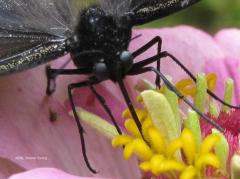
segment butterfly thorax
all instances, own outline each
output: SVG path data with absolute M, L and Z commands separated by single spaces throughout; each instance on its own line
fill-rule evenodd
M 86 68 L 93 68 L 97 63 L 102 62 L 107 66 L 109 73 L 108 77 L 113 79 L 119 76 L 118 71 L 122 71 L 120 70 L 117 64 L 122 52 L 127 51 L 128 47 L 131 37 L 131 27 L 125 24 L 123 20 L 115 17 L 104 12 L 101 8 L 97 7 L 91 7 L 81 13 L 75 32 L 75 38 L 74 36 L 76 42 L 74 47 L 71 51 L 71 55 L 75 64 L 78 68 L 88 67 Z

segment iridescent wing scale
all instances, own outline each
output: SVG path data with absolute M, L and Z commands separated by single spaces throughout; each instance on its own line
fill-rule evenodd
M 131 5 L 129 9 L 133 14 L 133 24 L 136 25 L 140 25 L 154 20 L 159 19 L 179 11 L 184 9 L 202 0 L 132 0 Z
M 168 15 L 191 5 L 201 0 L 0 0 L 0 75 L 2 75 L 22 71 L 28 69 L 55 59 L 67 53 L 67 49 L 64 41 L 74 33 L 74 28 L 77 22 L 77 17 L 81 10 L 93 4 L 97 4 L 109 14 L 118 17 L 131 13 L 133 18 L 132 25 L 139 25 Z
M 2 75 L 22 71 L 28 69 L 55 59 L 67 53 L 66 48 L 65 40 L 73 34 L 74 28 L 78 14 L 81 8 L 88 3 L 84 2 L 78 3 L 77 1 L 69 0 L 0 0 L 0 75 Z

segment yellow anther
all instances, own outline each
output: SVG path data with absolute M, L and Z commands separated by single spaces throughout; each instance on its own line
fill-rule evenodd
M 206 78 L 207 82 L 208 89 L 213 92 L 214 91 L 216 87 L 217 75 L 213 73 L 209 73 L 211 74 L 208 74 Z
M 148 133 L 149 128 L 153 126 L 153 124 L 150 118 L 148 117 L 143 121 L 142 126 L 142 131 L 144 138 L 148 141 L 150 141 Z
M 134 149 L 134 143 L 132 142 L 130 143 L 129 143 L 126 145 L 125 146 L 123 152 L 124 159 L 127 160 L 133 155 Z
M 137 100 L 138 103 L 142 103 L 143 102 L 143 98 L 141 96 L 137 96 L 136 102 Z
M 220 140 L 220 136 L 217 134 L 210 134 L 212 135 L 208 135 L 203 141 L 200 148 L 200 154 L 208 153 L 211 152 L 211 151 L 216 145 Z
M 140 159 L 145 161 L 146 160 L 150 160 L 151 156 L 152 158 L 153 153 L 151 149 L 149 147 L 145 142 L 143 139 L 138 138 L 136 139 L 132 142 L 129 144 L 125 146 L 124 151 L 124 157 L 125 159 L 129 159 L 132 155 L 133 153 L 137 155 Z
M 165 84 L 164 86 L 163 84 L 159 90 L 160 93 L 163 93 L 164 91 Z
M 173 171 L 183 171 L 185 168 L 186 167 L 184 163 L 182 162 L 177 161 L 177 160 L 163 158 L 165 157 L 162 155 L 155 155 L 151 158 L 150 163 L 150 169 L 153 174 L 158 175 L 162 173 Z
M 184 79 L 180 81 L 175 85 L 178 90 L 185 96 L 189 96 L 187 95 L 194 97 L 196 92 L 196 88 L 192 80 L 190 79 Z
M 126 120 L 124 124 L 126 129 L 129 131 L 132 136 L 137 137 L 141 137 L 141 135 L 136 124 L 133 119 L 129 119 L 127 120 Z
M 144 110 L 135 108 L 135 111 L 137 115 L 139 120 L 141 121 L 145 119 L 144 118 L 147 116 L 147 112 Z M 125 109 L 127 110 L 124 110 L 122 114 L 122 118 L 125 119 L 132 118 L 132 116 L 129 110 L 130 109 Z
M 195 179 L 196 175 L 197 177 L 197 173 L 196 169 L 192 166 L 188 166 L 182 173 L 180 176 L 180 179 Z
M 126 109 L 122 112 L 122 118 L 125 119 L 132 117 L 131 116 L 129 109 L 128 108 Z
M 215 155 L 211 153 L 206 153 L 208 154 L 203 154 L 200 156 L 198 158 L 195 162 L 195 166 L 197 170 L 198 169 L 200 172 L 201 170 L 202 169 L 207 166 L 211 166 L 217 168 L 221 167 L 220 166 L 220 162 L 216 155 Z
M 166 160 L 163 155 L 155 155 L 151 158 L 150 163 L 150 169 L 153 174 L 158 175 L 160 174 L 159 167 L 164 163 L 165 163 Z
M 164 153 L 166 149 L 165 141 L 164 138 L 156 128 L 152 127 L 153 128 L 149 128 L 148 135 L 149 133 L 150 144 L 153 150 L 159 153 Z
M 185 96 L 189 96 L 194 97 L 196 93 L 196 86 L 192 80 L 190 79 L 184 79 L 180 81 L 175 85 L 178 90 Z M 210 91 L 214 91 L 216 87 L 216 84 L 217 78 L 216 74 L 210 73 L 212 74 L 208 74 L 206 77 L 207 84 L 208 88 Z
M 182 148 L 185 155 L 189 164 L 192 164 L 194 159 L 194 156 L 196 152 L 196 140 L 193 134 L 190 129 L 184 128 L 184 130 L 182 132 L 181 136 L 182 144 Z
M 139 168 L 143 171 L 145 172 L 149 172 L 151 170 L 151 166 L 150 162 L 146 161 L 147 162 L 141 162 L 143 163 L 139 164 Z
M 132 138 L 126 135 L 118 135 L 120 136 L 116 136 L 112 141 L 112 145 L 113 147 L 117 147 L 125 145 L 131 142 L 132 142 Z
M 159 171 L 163 172 L 174 171 L 183 171 L 185 169 L 186 165 L 182 162 L 176 161 L 178 160 L 171 160 L 173 159 L 164 161 L 164 164 L 163 162 L 160 169 L 159 167 Z
M 146 118 L 148 114 L 146 110 L 140 109 L 136 109 L 136 112 L 140 121 L 142 122 L 142 121 L 146 119 L 144 118 Z
M 178 139 L 173 140 L 168 146 L 166 150 L 166 154 L 168 158 L 174 157 L 173 156 L 176 152 L 178 150 L 182 148 L 182 142 L 181 138 L 176 138 Z

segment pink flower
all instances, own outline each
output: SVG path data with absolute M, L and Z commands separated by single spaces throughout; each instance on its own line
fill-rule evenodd
M 53 172 L 59 177 L 67 175 L 58 170 L 46 169 L 31 169 L 43 167 L 57 168 L 73 175 L 83 176 L 106 177 L 127 179 L 128 178 L 140 178 L 140 173 L 137 167 L 137 161 L 132 159 L 129 163 L 122 159 L 121 150 L 117 151 L 111 147 L 111 142 L 89 127 L 85 125 L 87 146 L 87 152 L 92 165 L 100 172 L 96 175 L 91 174 L 86 167 L 82 158 L 79 137 L 75 123 L 72 118 L 68 114 L 70 109 L 68 104 L 67 91 L 67 84 L 75 81 L 80 81 L 84 77 L 60 77 L 57 82 L 57 90 L 53 97 L 48 99 L 45 98 L 46 78 L 44 74 L 44 66 L 18 74 L 0 78 L 0 93 L 1 97 L 0 106 L 0 123 L 1 127 L 0 134 L 0 178 L 6 178 L 13 174 L 21 172 L 29 171 L 12 177 L 11 179 L 18 179 L 30 177 L 35 178 L 40 175 L 41 178 L 49 178 Z M 133 51 L 153 38 L 158 35 L 162 37 L 163 41 L 163 49 L 168 51 L 179 59 L 183 63 L 194 73 L 203 71 L 204 67 L 209 65 L 208 61 L 214 59 L 219 62 L 228 57 L 231 52 L 236 46 L 226 48 L 222 42 L 218 39 L 224 39 L 221 34 L 214 38 L 207 34 L 199 30 L 189 27 L 181 26 L 173 28 L 134 30 L 133 36 L 140 34 L 143 36 L 131 42 L 130 51 Z M 120 124 L 122 124 L 120 114 L 126 107 L 117 86 L 112 85 L 110 81 L 96 87 L 99 91 L 106 99 Z M 97 102 L 86 89 L 77 91 L 74 94 L 77 105 L 86 109 L 107 119 L 107 116 Z M 182 70 L 167 59 L 162 59 L 162 69 L 164 73 L 173 76 L 174 82 L 187 76 L 182 71 Z M 132 87 L 141 76 L 126 78 L 130 95 L 134 100 L 135 93 Z M 140 60 L 157 53 L 153 48 L 137 58 Z M 57 120 L 51 123 L 49 119 L 49 111 L 57 112 Z M 54 62 L 54 66 L 59 66 L 66 58 Z M 155 77 L 152 73 L 144 76 L 144 78 L 152 79 Z M 240 59 L 236 51 L 231 58 Z M 235 34 L 235 39 L 240 36 L 240 32 Z

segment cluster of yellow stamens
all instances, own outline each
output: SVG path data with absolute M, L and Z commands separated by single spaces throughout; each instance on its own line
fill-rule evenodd
M 136 111 L 142 125 L 142 135 L 139 131 L 131 116 L 129 111 L 127 109 L 123 114 L 123 116 L 126 120 L 125 125 L 128 135 L 125 134 L 116 136 L 112 141 L 112 145 L 115 147 L 124 146 L 123 153 L 124 157 L 127 161 L 134 153 L 139 158 L 140 162 L 139 166 L 142 171 L 151 173 L 156 176 L 163 174 L 171 178 L 191 179 L 192 178 L 202 178 L 203 172 L 207 165 L 215 168 L 219 168 L 220 164 L 218 157 L 214 154 L 213 150 L 220 139 L 219 134 L 212 134 L 206 137 L 199 146 L 192 131 L 188 128 L 184 128 L 183 131 L 174 138 L 159 130 L 159 127 L 156 127 L 154 122 L 146 109 L 137 109 Z M 146 91 L 143 93 L 154 93 L 154 95 L 164 97 L 163 95 L 155 91 Z M 179 132 L 173 132 L 173 133 L 177 134 Z
M 149 82 L 143 80 L 136 88 L 141 94 L 136 101 L 143 103 L 143 109 L 135 109 L 142 128 L 140 133 L 128 109 L 122 113 L 125 120 L 125 127 L 126 131 L 121 135 L 118 134 L 114 126 L 103 119 L 82 109 L 78 110 L 78 114 L 82 120 L 97 130 L 111 140 L 114 147 L 123 147 L 123 155 L 126 160 L 135 154 L 139 160 L 139 168 L 144 172 L 151 175 L 151 177 L 156 176 L 173 179 L 177 178 L 184 179 L 188 179 L 205 178 L 207 168 L 210 166 L 218 170 L 211 170 L 210 176 L 229 176 L 227 173 L 227 164 L 229 153 L 229 145 L 224 135 L 215 129 L 212 129 L 212 133 L 204 138 L 202 136 L 199 120 L 197 113 L 191 110 L 183 111 L 179 108 L 179 103 L 181 102 L 175 93 L 169 90 L 164 84 L 160 90 L 156 90 Z M 206 90 L 214 91 L 216 84 L 217 76 L 213 74 L 205 75 L 200 73 L 197 77 L 196 84 L 191 80 L 187 79 L 182 80 L 176 84 L 176 88 L 186 97 L 191 97 L 195 107 L 203 113 L 208 113 L 217 118 L 219 114 L 217 106 L 212 97 L 207 97 Z M 224 102 L 231 103 L 233 87 L 233 82 L 230 78 L 226 83 L 224 99 Z M 237 154 L 233 160 L 231 169 L 232 173 L 231 175 L 233 179 L 239 179 L 239 154 Z M 229 112 L 229 108 L 223 105 L 221 111 Z

